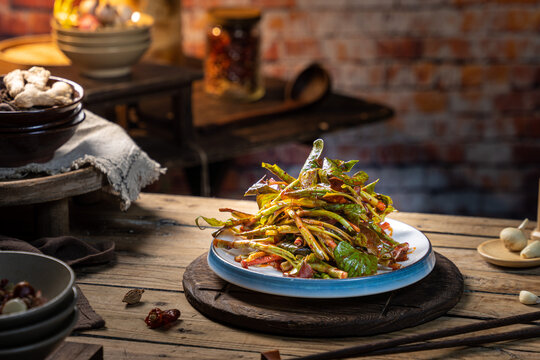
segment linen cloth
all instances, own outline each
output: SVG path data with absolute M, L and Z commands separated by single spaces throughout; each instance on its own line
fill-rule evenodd
M 45 163 L 33 163 L 14 168 L 0 168 L 0 180 L 18 179 L 35 174 L 43 174 L 52 175 L 66 172 L 90 165 L 94 167 L 105 175 L 114 193 L 120 197 L 121 210 L 127 210 L 132 202 L 137 199 L 141 189 L 157 180 L 167 170 L 153 160 L 141 149 L 135 143 L 122 127 L 103 118 L 87 110 L 83 110 L 87 117 L 78 127 L 73 137 L 58 149 L 51 160 Z

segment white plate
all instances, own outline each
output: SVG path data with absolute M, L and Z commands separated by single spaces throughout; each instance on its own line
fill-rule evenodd
M 414 250 L 408 257 L 408 261 L 400 262 L 403 268 L 393 271 L 380 271 L 374 275 L 356 278 L 338 279 L 310 279 L 286 277 L 279 271 L 269 266 L 244 268 L 233 259 L 242 250 L 217 248 L 212 245 L 208 254 L 208 263 L 210 268 L 221 278 L 238 286 L 259 292 L 277 295 L 306 298 L 340 298 L 371 295 L 390 291 L 410 285 L 426 277 L 433 269 L 435 265 L 435 256 L 430 243 L 425 235 L 411 226 L 393 219 L 387 219 L 393 229 L 393 237 L 396 241 L 409 243 L 409 247 Z M 219 239 L 228 239 L 223 233 Z

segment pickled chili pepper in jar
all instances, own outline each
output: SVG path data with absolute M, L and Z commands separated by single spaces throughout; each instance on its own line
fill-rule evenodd
M 259 25 L 261 14 L 259 10 L 253 8 L 232 7 L 228 8 L 215 8 L 208 11 L 207 48 L 205 62 L 205 89 L 207 93 L 230 99 L 245 101 L 254 101 L 260 99 L 264 94 L 264 89 L 260 66 L 260 30 Z

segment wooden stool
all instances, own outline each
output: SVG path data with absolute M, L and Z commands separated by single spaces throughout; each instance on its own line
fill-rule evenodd
M 35 223 L 37 235 L 41 237 L 48 236 L 59 236 L 69 234 L 69 198 L 80 195 L 87 194 L 101 189 L 105 184 L 105 177 L 92 167 L 89 167 L 60 174 L 21 180 L 0 181 L 0 207 L 27 205 L 35 205 Z

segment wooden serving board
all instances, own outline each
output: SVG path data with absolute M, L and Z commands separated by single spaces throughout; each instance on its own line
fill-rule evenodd
M 434 319 L 446 313 L 458 303 L 463 292 L 463 277 L 455 265 L 445 257 L 436 253 L 436 265 L 432 272 L 424 279 L 407 287 L 391 292 L 370 296 L 340 299 L 303 299 L 270 295 L 247 290 L 228 283 L 217 276 L 208 266 L 206 259 L 207 254 L 201 255 L 188 266 L 183 277 L 183 284 L 186 298 L 194 308 L 209 318 L 229 325 L 267 333 L 300 337 L 328 337 L 361 336 L 392 332 L 421 324 Z

